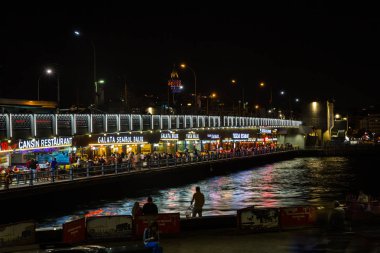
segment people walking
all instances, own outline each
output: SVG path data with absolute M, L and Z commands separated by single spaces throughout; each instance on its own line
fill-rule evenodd
M 205 194 L 201 193 L 200 188 L 199 186 L 196 187 L 196 191 L 193 195 L 193 197 L 191 201 L 191 204 L 192 206 L 194 202 L 193 212 L 192 213 L 192 217 L 196 217 L 197 213 L 199 217 L 202 217 L 202 210 L 205 202 L 204 195 Z
M 147 199 L 147 203 L 144 204 L 143 209 L 143 214 L 146 215 L 157 215 L 158 213 L 158 209 L 156 204 L 152 202 L 154 201 L 153 200 L 151 196 L 150 195 Z

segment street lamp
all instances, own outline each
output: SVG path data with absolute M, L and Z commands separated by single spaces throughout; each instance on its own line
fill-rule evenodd
M 48 68 L 39 76 L 38 80 L 37 95 L 37 99 L 39 102 L 40 98 L 40 80 L 42 76 L 42 75 L 46 74 L 47 75 L 51 75 L 53 73 L 52 69 Z
M 90 37 L 89 39 L 92 46 L 93 52 L 93 80 L 95 87 L 95 104 L 98 104 L 98 87 L 96 71 L 96 50 L 95 45 L 92 39 Z M 76 30 L 72 33 L 74 33 L 74 36 L 79 37 L 83 36 L 79 30 Z
M 180 67 L 183 69 L 187 69 L 186 68 L 190 69 L 193 73 L 194 77 L 194 93 L 195 97 L 194 101 L 195 111 L 197 107 L 197 79 L 195 71 L 190 67 L 184 63 L 182 63 L 181 65 L 180 63 Z
M 270 86 L 270 95 L 269 104 L 269 108 L 272 104 L 272 98 L 273 100 L 272 93 L 272 85 L 268 85 Z M 263 88 L 267 85 L 263 82 L 262 82 L 258 85 L 262 88 Z
M 281 96 L 285 96 L 286 93 L 288 97 L 288 102 L 289 116 L 291 120 L 293 118 L 292 111 L 291 100 L 291 96 L 289 92 L 286 92 L 283 90 L 280 91 Z M 300 100 L 298 99 L 294 100 L 297 102 Z
M 48 68 L 39 76 L 38 80 L 37 97 L 38 102 L 40 99 L 40 80 L 41 78 L 44 74 L 49 75 L 49 76 L 54 74 L 54 73 L 53 69 L 49 68 Z M 58 72 L 55 72 L 57 79 L 57 103 L 58 107 L 60 103 L 60 87 L 59 76 Z
M 206 104 L 207 102 L 206 108 L 207 106 L 206 110 L 207 108 L 206 112 L 207 110 L 206 114 L 209 115 L 209 110 L 208 99 L 211 98 L 212 99 L 217 97 L 217 94 L 214 92 L 212 93 L 208 96 L 207 97 Z
M 241 85 L 242 89 L 242 97 L 243 107 L 243 111 L 245 111 L 245 104 L 246 106 L 245 100 L 245 96 L 244 87 L 245 86 Z M 237 85 L 237 81 L 234 79 L 232 79 L 231 82 L 232 85 Z M 239 101 L 239 115 L 240 113 L 240 99 Z

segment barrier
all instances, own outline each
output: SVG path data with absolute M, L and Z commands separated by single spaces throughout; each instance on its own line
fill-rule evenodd
M 312 207 L 307 206 L 309 207 L 290 207 L 280 208 L 280 226 L 282 229 L 293 228 L 311 227 L 316 225 L 317 219 L 317 211 L 316 207 Z
M 86 218 L 82 218 L 69 222 L 63 224 L 63 242 L 68 244 L 77 243 L 85 241 L 86 237 Z
M 34 221 L 24 221 L 26 222 L 22 222 L 2 225 L 0 227 L 0 247 L 15 246 L 31 244 L 35 243 L 36 239 L 35 232 L 35 225 Z
M 250 207 L 242 209 L 237 211 L 238 227 L 240 229 L 248 229 L 256 231 L 270 231 L 279 229 L 279 209 L 275 208 L 259 208 Z
M 117 216 L 99 216 L 91 217 L 87 218 L 86 222 L 87 240 L 108 239 L 126 238 L 132 236 L 132 216 L 128 215 L 121 215 Z
M 158 224 L 160 234 L 169 235 L 178 234 L 180 231 L 180 213 L 161 213 L 155 216 L 138 216 L 135 220 L 136 236 L 142 238 L 143 232 L 144 234 L 144 229 L 148 227 L 150 222 L 155 220 Z

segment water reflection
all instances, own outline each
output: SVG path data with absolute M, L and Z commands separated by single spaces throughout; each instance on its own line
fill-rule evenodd
M 266 165 L 226 175 L 214 177 L 178 187 L 163 189 L 151 189 L 144 192 L 145 196 L 129 197 L 115 201 L 101 200 L 95 203 L 86 203 L 82 206 L 78 207 L 76 212 L 70 213 L 62 217 L 54 217 L 46 218 L 40 221 L 40 226 L 46 226 L 59 225 L 67 221 L 83 215 L 130 215 L 133 204 L 137 200 L 141 205 L 146 202 L 146 195 L 151 195 L 160 212 L 167 213 L 179 212 L 183 218 L 189 205 L 196 186 L 200 186 L 201 190 L 205 195 L 204 215 L 219 215 L 236 214 L 236 210 L 253 205 L 257 207 L 275 207 L 305 205 L 325 205 L 335 199 L 342 200 L 347 192 L 352 190 L 358 182 L 354 164 L 349 158 L 334 157 L 326 158 L 300 158 Z

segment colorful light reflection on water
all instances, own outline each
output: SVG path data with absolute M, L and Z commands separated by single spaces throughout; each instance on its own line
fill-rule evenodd
M 336 199 L 341 201 L 347 192 L 351 192 L 361 186 L 358 179 L 357 164 L 348 158 L 338 157 L 328 157 L 326 158 L 298 158 L 266 165 L 222 176 L 217 176 L 182 186 L 164 189 L 153 189 L 145 191 L 143 196 L 130 197 L 114 201 L 100 200 L 96 203 L 85 203 L 74 212 L 61 217 L 52 217 L 41 220 L 39 225 L 43 227 L 50 226 L 59 226 L 63 223 L 78 217 L 98 215 L 130 215 L 132 207 L 135 201 L 145 203 L 146 195 L 151 195 L 158 206 L 160 213 L 174 213 L 178 212 L 184 217 L 196 186 L 200 186 L 205 196 L 204 216 L 236 214 L 236 210 L 250 206 L 261 207 L 281 207 L 303 205 L 325 205 Z M 371 166 L 360 163 L 360 166 Z

